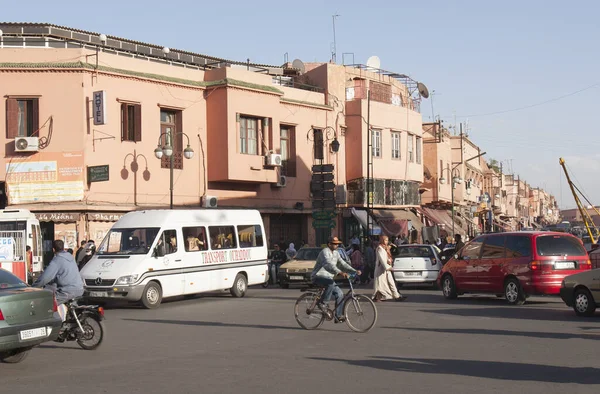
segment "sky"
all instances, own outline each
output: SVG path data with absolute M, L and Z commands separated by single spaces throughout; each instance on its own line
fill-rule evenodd
M 459 1 L 429 0 L 360 2 L 353 0 L 286 2 L 233 0 L 217 2 L 182 0 L 161 1 L 151 0 L 85 2 L 69 0 L 19 2 L 0 0 L 0 21 L 51 23 L 228 59 L 275 65 L 298 58 L 306 62 L 330 61 L 333 39 L 332 15 L 339 15 L 335 20 L 337 63 L 365 63 L 372 54 L 380 57 L 382 69 L 407 75 L 427 86 L 432 96 L 422 102 L 423 121 L 431 121 L 433 114 L 441 118 L 446 126 L 464 124 L 470 139 L 487 152 L 486 157 L 503 162 L 504 173 L 513 173 L 533 186 L 543 188 L 556 196 L 562 209 L 574 207 L 575 203 L 559 163 L 559 158 L 564 157 L 571 177 L 592 203 L 600 205 L 600 182 L 595 182 L 600 166 L 597 112 L 600 94 L 599 53 L 598 47 L 600 2 L 583 0 L 570 3 L 552 0 Z

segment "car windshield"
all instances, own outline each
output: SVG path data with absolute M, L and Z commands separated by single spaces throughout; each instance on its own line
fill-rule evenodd
M 434 256 L 432 248 L 427 246 L 404 246 L 400 247 L 399 246 L 396 256 L 401 258 L 404 257 L 420 257 L 433 258 Z
M 316 248 L 304 248 L 299 250 L 295 258 L 295 260 L 316 260 L 321 250 L 322 249 Z
M 541 256 L 585 256 L 587 253 L 580 241 L 580 240 L 572 236 L 556 235 L 545 235 L 537 238 L 536 245 L 537 243 L 537 253 Z
M 102 255 L 142 255 L 147 254 L 157 235 L 160 229 L 158 228 L 120 228 L 118 229 L 112 229 L 106 236 L 98 249 L 97 254 Z
M 9 289 L 27 287 L 25 283 L 17 277 L 6 270 L 0 269 L 0 291 L 4 289 Z

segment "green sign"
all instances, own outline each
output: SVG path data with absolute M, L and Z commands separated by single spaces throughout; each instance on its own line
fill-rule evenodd
M 333 220 L 329 219 L 314 219 L 312 223 L 312 227 L 316 229 L 319 228 L 335 228 L 337 223 Z
M 318 220 L 328 220 L 332 219 L 336 217 L 336 215 L 335 211 L 331 210 L 326 210 L 324 211 L 313 211 L 312 214 L 313 219 Z
M 87 182 L 89 183 L 96 182 L 109 181 L 109 165 L 102 165 L 100 166 L 87 166 Z

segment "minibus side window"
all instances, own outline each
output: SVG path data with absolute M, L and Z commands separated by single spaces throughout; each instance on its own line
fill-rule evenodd
M 256 247 L 260 247 L 264 246 L 262 231 L 260 225 L 241 225 L 237 226 L 239 241 L 240 248 Z
M 208 249 L 208 244 L 206 241 L 206 231 L 205 227 L 182 227 L 183 237 L 185 241 L 184 245 L 186 253 L 187 252 L 204 251 Z
M 237 238 L 235 234 L 234 226 L 210 226 L 209 229 L 211 249 L 232 249 L 237 247 Z
M 177 252 L 176 230 L 165 230 L 159 238 L 158 243 L 156 247 L 156 256 L 160 257 Z

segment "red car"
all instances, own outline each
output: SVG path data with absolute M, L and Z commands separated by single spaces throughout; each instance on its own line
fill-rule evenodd
M 570 234 L 557 232 L 512 232 L 480 235 L 468 243 L 440 270 L 437 281 L 446 299 L 453 299 L 465 293 L 488 293 L 506 297 L 509 304 L 523 304 L 530 295 L 559 295 L 562 281 L 565 277 L 591 268 L 591 262 L 581 240 Z

